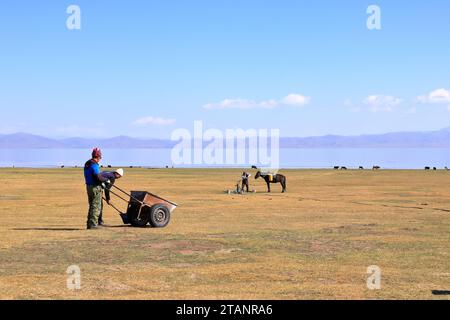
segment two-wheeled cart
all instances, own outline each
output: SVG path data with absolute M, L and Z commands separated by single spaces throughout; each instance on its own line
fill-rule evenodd
M 178 206 L 176 203 L 172 202 L 146 191 L 132 191 L 129 193 L 114 185 L 109 188 L 110 193 L 111 193 L 120 199 L 128 203 L 126 214 L 122 212 L 112 204 L 111 205 L 114 209 L 119 212 L 124 224 L 130 224 L 135 227 L 144 227 L 149 225 L 155 228 L 162 228 L 167 226 L 170 220 L 171 214 Z M 129 197 L 129 200 L 125 199 L 121 194 L 117 193 L 119 192 Z M 116 189 L 118 192 L 111 190 L 112 188 Z

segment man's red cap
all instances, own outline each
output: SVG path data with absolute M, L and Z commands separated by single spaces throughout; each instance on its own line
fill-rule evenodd
M 102 153 L 100 149 L 98 148 L 94 148 L 92 152 L 92 158 L 102 158 Z

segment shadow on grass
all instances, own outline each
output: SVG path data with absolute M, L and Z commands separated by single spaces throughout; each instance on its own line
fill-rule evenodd
M 134 226 L 128 225 L 107 225 L 109 226 L 104 226 L 104 228 L 131 228 Z M 141 227 L 144 228 L 148 228 L 146 227 Z
M 11 230 L 18 231 L 82 231 L 87 229 L 85 228 L 75 228 L 55 227 L 37 227 L 35 228 L 14 228 Z M 132 226 L 130 225 L 113 225 L 109 226 L 105 226 L 100 229 L 119 228 L 132 228 Z M 141 228 L 145 228 L 147 227 L 143 227 Z
M 432 293 L 434 295 L 439 295 L 441 296 L 446 295 L 450 295 L 450 290 L 433 290 Z
M 81 231 L 86 229 L 74 228 L 54 228 L 43 227 L 39 228 L 15 228 L 11 230 L 20 231 Z

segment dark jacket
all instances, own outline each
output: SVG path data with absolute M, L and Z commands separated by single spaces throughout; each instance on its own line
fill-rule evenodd
M 105 179 L 105 182 L 109 179 L 110 183 L 105 183 L 105 191 L 105 197 L 108 202 L 110 201 L 110 190 L 112 186 L 113 185 L 114 185 L 116 178 L 115 179 L 115 174 L 112 172 L 103 172 L 99 175 L 104 179 Z

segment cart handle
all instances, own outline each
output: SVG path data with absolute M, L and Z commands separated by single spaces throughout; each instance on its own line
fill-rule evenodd
M 124 201 L 128 203 L 128 200 L 125 199 L 121 196 L 113 191 L 109 189 L 108 189 L 111 193 L 119 198 Z
M 150 207 L 150 205 L 137 199 L 130 194 L 126 192 L 120 188 L 114 185 L 111 185 L 123 193 L 130 197 L 134 200 L 143 205 L 146 205 Z M 179 205 L 175 203 L 168 200 L 162 198 L 152 193 L 148 192 L 146 192 L 150 195 L 166 202 L 171 204 L 172 205 L 177 206 Z
M 121 212 L 118 208 L 113 205 L 114 204 L 109 203 L 108 205 L 115 209 L 115 210 L 121 214 L 123 214 L 123 212 Z M 107 202 L 106 198 L 104 197 L 101 198 L 106 202 Z
M 131 194 L 127 192 L 122 189 L 121 190 L 118 186 L 112 185 L 112 187 L 116 188 L 118 190 L 124 194 L 125 194 L 135 201 L 138 202 L 144 206 L 144 205 L 149 206 L 149 205 L 144 202 L 141 201 L 132 196 Z M 112 190 L 110 189 L 109 189 L 110 191 Z
M 115 188 L 118 190 L 128 196 L 132 199 L 134 200 L 143 206 L 147 206 L 150 207 L 150 205 L 146 203 L 139 200 L 130 194 L 126 192 L 120 188 L 114 185 L 111 186 Z M 116 193 L 112 191 L 111 192 L 111 187 L 109 190 L 110 192 L 126 202 L 128 202 L 128 200 L 126 200 L 120 196 Z

